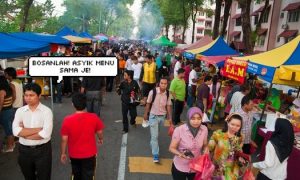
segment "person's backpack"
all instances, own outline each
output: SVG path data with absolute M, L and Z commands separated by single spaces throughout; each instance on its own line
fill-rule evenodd
M 152 100 L 150 106 L 150 112 L 151 110 L 153 102 L 154 103 L 156 96 L 157 92 L 156 91 L 156 86 L 153 90 Z M 170 94 L 169 90 L 166 89 L 167 99 L 167 103 L 169 99 L 169 94 Z

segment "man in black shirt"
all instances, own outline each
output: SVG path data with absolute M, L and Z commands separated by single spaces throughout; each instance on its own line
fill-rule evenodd
M 121 94 L 122 107 L 123 125 L 123 133 L 127 133 L 129 128 L 128 121 L 128 116 L 127 118 L 128 111 L 129 111 L 131 119 L 130 120 L 130 124 L 134 126 L 135 126 L 135 120 L 137 115 L 136 104 L 135 102 L 136 100 L 137 95 L 140 91 L 138 84 L 134 79 L 133 81 L 133 74 L 134 72 L 130 70 L 126 70 L 124 74 L 124 81 L 122 82 L 121 83 L 119 87 L 119 94 Z
M 102 88 L 105 87 L 105 81 L 103 77 L 84 77 L 82 82 L 81 93 L 86 93 L 87 101 L 87 111 L 91 113 L 96 113 L 100 118 L 100 110 L 102 95 Z

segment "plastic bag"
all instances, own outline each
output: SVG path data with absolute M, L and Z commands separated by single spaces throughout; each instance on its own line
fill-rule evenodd
M 190 169 L 196 171 L 196 175 L 194 179 L 195 180 L 210 180 L 212 176 L 215 169 L 215 167 L 211 160 L 210 159 L 209 154 L 205 154 L 201 156 L 199 156 L 199 157 L 192 160 L 191 159 L 190 165 Z
M 201 155 L 191 160 L 189 164 L 190 169 L 195 171 L 198 172 L 202 173 L 204 168 L 204 164 L 206 159 L 206 156 L 205 155 L 201 156 Z
M 243 180 L 255 180 L 255 176 L 253 174 L 251 170 L 251 168 L 248 168 L 245 172 L 244 177 L 243 175 Z
M 172 125 L 171 124 L 168 130 L 168 134 L 171 138 L 172 137 L 174 130 L 174 126 Z
M 207 154 L 203 155 L 206 156 L 206 159 L 203 170 L 201 177 L 201 179 L 206 180 L 210 180 L 213 175 L 213 173 L 215 169 L 215 167 L 213 163 L 210 159 L 209 155 Z

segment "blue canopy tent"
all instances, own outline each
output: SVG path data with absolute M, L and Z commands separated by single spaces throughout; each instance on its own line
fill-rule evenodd
M 5 58 L 12 58 L 26 56 L 38 54 L 40 53 L 49 51 L 50 49 L 49 43 L 40 42 L 27 40 L 18 38 L 10 35 L 6 33 L 0 33 L 0 45 L 1 43 L 0 50 L 0 58 L 4 59 Z
M 66 39 L 56 35 L 46 34 L 39 33 L 25 32 L 17 32 L 15 33 L 11 33 L 10 35 L 18 38 L 32 41 L 45 42 L 51 44 L 69 45 L 72 43 L 70 41 Z
M 74 36 L 78 36 L 78 33 L 74 30 L 66 26 L 65 26 L 57 32 L 56 35 L 61 36 L 68 36 L 69 35 Z
M 192 58 L 193 55 L 197 60 L 197 56 L 223 56 L 238 55 L 239 53 L 235 50 L 230 47 L 224 40 L 223 37 L 219 36 L 217 39 L 210 43 L 202 47 L 195 49 L 189 50 L 184 53 L 184 56 L 187 57 Z

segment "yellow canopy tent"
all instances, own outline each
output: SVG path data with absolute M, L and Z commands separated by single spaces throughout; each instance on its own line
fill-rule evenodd
M 262 53 L 254 55 L 241 57 L 231 57 L 236 60 L 241 60 L 248 61 L 248 72 L 253 73 L 259 75 L 263 79 L 275 84 L 279 84 L 295 86 L 300 86 L 300 35 L 291 41 L 275 49 Z
M 62 37 L 72 42 L 73 43 L 84 43 L 88 44 L 91 43 L 92 40 L 88 38 L 84 38 L 76 36 L 69 35 L 65 36 Z

